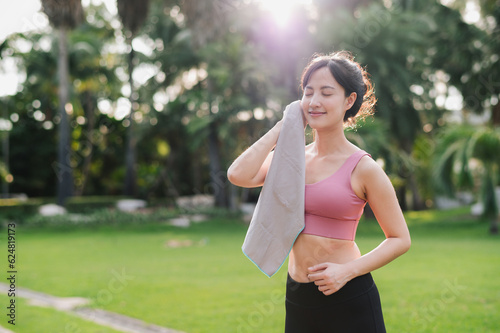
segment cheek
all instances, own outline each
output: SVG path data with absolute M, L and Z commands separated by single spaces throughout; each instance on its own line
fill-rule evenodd
M 309 107 L 310 101 L 310 97 L 308 97 L 304 95 L 303 95 L 300 103 L 302 108 L 303 109 L 307 109 Z

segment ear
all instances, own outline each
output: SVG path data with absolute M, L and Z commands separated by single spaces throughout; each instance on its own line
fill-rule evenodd
M 346 99 L 346 110 L 348 110 L 352 107 L 355 102 L 357 97 L 357 93 L 356 92 L 352 92 Z

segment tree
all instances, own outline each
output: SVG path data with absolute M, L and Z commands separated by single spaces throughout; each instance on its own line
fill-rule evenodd
M 468 125 L 448 126 L 439 136 L 436 149 L 435 173 L 433 179 L 439 191 L 453 197 L 458 189 L 476 189 L 476 182 L 480 183 L 481 192 L 479 199 L 483 207 L 483 216 L 490 219 L 490 232 L 497 235 L 500 219 L 498 202 L 500 201 L 494 187 L 499 185 L 500 175 L 500 133 L 500 128 L 486 127 L 475 127 Z M 475 161 L 477 165 L 473 166 Z
M 120 154 L 111 152 L 120 148 L 122 127 L 117 125 L 117 121 L 98 111 L 97 100 L 109 101 L 110 104 L 119 97 L 122 83 L 116 76 L 117 66 L 121 66 L 118 55 L 105 47 L 114 41 L 114 31 L 107 20 L 111 16 L 104 5 L 96 7 L 91 5 L 85 9 L 90 19 L 68 34 L 68 57 L 70 90 L 71 116 L 69 122 L 72 129 L 70 138 L 71 150 L 70 159 L 73 173 L 74 195 L 88 194 L 103 191 L 116 193 L 114 184 L 110 186 L 114 166 L 122 162 L 119 158 Z M 56 189 L 49 184 L 57 181 L 57 138 L 55 128 L 61 122 L 58 113 L 58 91 L 57 70 L 58 52 L 57 41 L 52 40 L 51 32 L 41 31 L 12 35 L 6 40 L 2 55 L 14 60 L 21 72 L 25 73 L 26 77 L 21 89 L 14 95 L 5 98 L 13 125 L 11 133 L 10 165 L 14 179 L 11 185 L 12 191 L 33 196 L 56 196 Z M 99 165 L 104 162 L 108 168 L 103 168 Z M 107 137 L 114 137 L 105 145 Z
M 475 24 L 469 24 L 464 21 L 459 11 L 465 11 L 468 1 L 456 0 L 449 5 L 453 8 L 442 7 L 439 16 L 443 26 L 449 27 L 445 30 L 438 29 L 433 37 L 436 53 L 432 60 L 432 64 L 439 62 L 446 73 L 450 76 L 449 83 L 459 89 L 463 97 L 463 109 L 467 112 L 482 113 L 486 110 L 491 111 L 491 122 L 496 126 L 500 126 L 500 84 L 498 84 L 500 75 L 500 61 L 499 57 L 500 51 L 500 6 L 497 0 L 478 0 L 480 16 Z
M 68 43 L 68 31 L 78 26 L 83 20 L 83 10 L 81 0 L 70 0 L 66 1 L 52 0 L 42 0 L 42 9 L 47 16 L 52 26 L 58 30 L 59 36 L 58 44 L 59 46 L 58 65 L 59 97 L 59 112 L 60 116 L 58 154 L 58 160 L 56 170 L 58 177 L 58 183 L 57 204 L 64 205 L 67 198 L 73 194 L 73 174 L 71 162 L 70 130 L 67 109 L 71 109 L 69 102 L 69 86 Z
M 115 73 L 118 66 L 120 66 L 119 55 L 106 51 L 106 46 L 113 43 L 115 38 L 114 31 L 107 19 L 112 16 L 102 3 L 100 6 L 90 6 L 86 8 L 87 13 L 92 17 L 91 22 L 86 22 L 70 36 L 72 45 L 69 51 L 70 59 L 70 69 L 75 82 L 74 87 L 75 94 L 74 99 L 74 114 L 77 120 L 73 134 L 75 172 L 75 195 L 84 195 L 87 184 L 91 181 L 91 170 L 94 153 L 102 137 L 99 126 L 109 124 L 108 117 L 99 116 L 98 99 L 105 99 L 115 101 L 120 97 L 120 91 L 122 84 Z
M 205 155 L 191 149 L 192 141 L 200 137 L 199 132 L 192 135 L 187 132 L 186 120 L 192 113 L 188 105 L 193 104 L 187 91 L 193 87 L 190 85 L 184 87 L 182 77 L 195 70 L 199 64 L 199 58 L 194 54 L 189 36 L 182 19 L 183 15 L 175 4 L 163 1 L 152 1 L 150 10 L 151 14 L 145 23 L 143 29 L 147 42 L 154 44 L 151 55 L 138 55 L 142 64 L 154 68 L 157 72 L 138 88 L 138 94 L 141 98 L 139 104 L 142 121 L 137 127 L 139 139 L 138 144 L 138 158 L 141 162 L 138 169 L 139 196 L 150 199 L 160 197 L 164 197 L 171 202 L 178 196 L 199 193 L 203 187 L 202 183 L 205 175 L 202 168 L 206 160 Z M 168 93 L 173 90 L 179 92 L 174 94 Z
M 194 0 L 185 0 L 182 9 L 186 16 L 188 26 L 191 31 L 191 35 L 193 46 L 196 52 L 199 52 L 218 39 L 223 34 L 227 32 L 227 19 L 226 14 L 215 0 L 198 1 Z M 225 189 L 225 173 L 222 167 L 220 149 L 220 144 L 218 136 L 218 123 L 215 118 L 212 108 L 216 93 L 212 79 L 209 74 L 206 80 L 206 85 L 208 108 L 209 113 L 208 136 L 209 162 L 211 183 L 214 190 L 216 206 L 221 207 L 228 205 L 227 195 Z
M 14 193 L 25 193 L 31 196 L 57 196 L 59 188 L 51 185 L 59 182 L 57 155 L 58 147 L 57 132 L 54 126 L 58 118 L 60 123 L 58 92 L 57 60 L 58 54 L 57 40 L 53 40 L 48 34 L 43 35 L 34 33 L 12 35 L 7 39 L 3 55 L 14 58 L 20 70 L 26 74 L 26 79 L 23 85 L 23 89 L 5 99 L 13 126 L 9 134 L 11 143 L 9 149 L 10 161 L 9 165 L 13 178 L 10 190 Z M 30 45 L 29 51 L 19 49 L 18 45 Z M 41 44 L 45 44 L 44 49 Z
M 248 125 L 239 121 L 237 116 L 240 112 L 248 114 L 253 118 L 253 110 L 259 107 L 263 113 L 267 108 L 265 94 L 271 95 L 269 88 L 269 77 L 257 54 L 256 40 L 252 40 L 252 30 L 254 26 L 244 22 L 254 23 L 256 17 L 252 6 L 238 8 L 235 1 L 235 8 L 223 1 L 190 1 L 185 1 L 182 9 L 187 19 L 187 25 L 190 29 L 193 46 L 200 62 L 207 74 L 205 79 L 187 94 L 195 104 L 196 112 L 188 125 L 188 130 L 197 136 L 191 145 L 195 149 L 203 144 L 207 147 L 209 159 L 209 177 L 216 205 L 220 207 L 227 207 L 230 203 L 228 192 L 225 161 L 234 157 L 231 152 L 235 150 L 238 143 L 234 139 L 238 134 L 239 127 Z
M 133 80 L 134 62 L 134 50 L 132 42 L 148 15 L 149 4 L 149 0 L 135 1 L 137 0 L 117 0 L 118 13 L 122 22 L 124 29 L 126 30 L 125 35 L 129 50 L 128 59 L 128 68 L 130 92 L 129 98 L 131 107 L 128 117 L 129 123 L 127 135 L 126 154 L 126 169 L 124 193 L 133 197 L 137 193 L 136 184 L 136 151 L 137 139 L 135 133 L 135 125 L 134 112 L 136 108 L 136 102 L 137 98 Z

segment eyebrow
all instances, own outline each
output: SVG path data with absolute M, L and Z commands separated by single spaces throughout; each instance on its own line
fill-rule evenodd
M 335 89 L 335 87 L 331 86 L 323 86 L 319 89 L 321 90 L 326 89 Z M 313 89 L 312 87 L 308 85 L 308 86 L 305 87 L 305 89 Z

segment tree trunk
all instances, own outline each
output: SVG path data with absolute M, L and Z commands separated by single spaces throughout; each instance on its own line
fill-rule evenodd
M 407 201 L 406 196 L 406 185 L 403 185 L 396 189 L 396 192 L 400 207 L 401 207 L 402 211 L 407 211 L 408 209 Z
M 131 105 L 128 117 L 129 122 L 129 126 L 127 130 L 126 151 L 126 172 L 125 179 L 124 194 L 128 196 L 136 196 L 136 145 L 134 113 L 135 111 L 134 103 L 135 105 L 133 78 L 132 76 L 134 68 L 134 52 L 131 39 L 129 43 L 130 47 L 130 52 L 128 56 L 129 86 L 130 84 L 130 95 L 129 100 Z
M 229 197 L 229 201 L 228 205 L 230 210 L 233 212 L 237 212 L 239 209 L 238 192 L 239 192 L 238 188 L 234 185 L 229 183 L 229 190 L 230 194 Z
M 210 180 L 212 188 L 214 192 L 215 206 L 218 207 L 227 207 L 228 203 L 226 191 L 226 172 L 221 167 L 221 160 L 219 146 L 218 127 L 217 122 L 214 118 L 214 114 L 212 112 L 212 97 L 213 87 L 210 78 L 207 78 L 207 86 L 209 110 L 211 119 L 209 126 L 208 142 L 209 156 L 209 160 Z
M 60 26 L 59 31 L 59 49 L 58 64 L 59 86 L 59 105 L 60 115 L 58 153 L 58 161 L 55 167 L 58 179 L 57 194 L 57 205 L 64 206 L 67 198 L 73 194 L 73 173 L 71 163 L 71 153 L 70 130 L 68 115 L 66 109 L 66 105 L 69 104 L 69 76 L 68 53 L 68 45 L 66 28 Z
M 420 195 L 415 177 L 413 173 L 409 175 L 409 184 L 412 195 L 412 209 L 415 210 L 422 210 L 426 208 L 425 203 Z
M 227 207 L 226 183 L 225 172 L 221 169 L 220 156 L 218 135 L 217 130 L 217 126 L 216 122 L 212 122 L 209 127 L 208 145 L 209 149 L 209 154 L 210 176 L 211 184 L 214 192 L 215 202 L 216 207 Z
M 84 101 L 83 102 L 84 111 L 86 115 L 87 122 L 86 139 L 86 144 L 90 150 L 86 156 L 85 156 L 82 168 L 82 179 L 80 187 L 76 191 L 75 195 L 79 196 L 83 195 L 84 190 L 89 176 L 93 153 L 94 142 L 93 141 L 93 134 L 95 126 L 95 112 L 93 99 L 90 91 L 84 91 L 83 94 Z
M 10 171 L 9 162 L 9 131 L 5 131 L 3 134 L 2 139 L 3 162 L 7 174 L 10 174 L 9 169 Z M 7 179 L 3 179 L 2 184 L 2 197 L 4 198 L 8 198 L 9 196 L 9 180 Z M 8 120 L 8 112 L 7 107 L 4 108 L 3 117 Z
M 499 231 L 499 229 L 500 215 L 495 216 L 497 217 L 491 219 L 490 230 L 490 234 L 494 235 L 498 235 Z
M 496 126 L 500 126 L 500 102 L 498 102 L 492 109 L 492 117 L 491 117 L 493 125 Z
M 201 156 L 201 152 L 199 148 L 198 151 L 194 152 L 193 156 L 191 165 L 192 169 L 191 174 L 192 184 L 195 194 L 197 194 L 202 193 L 203 189 L 203 184 L 201 176 L 202 176 L 203 172 L 203 167 L 202 167 L 200 159 L 195 157 L 194 156 Z

